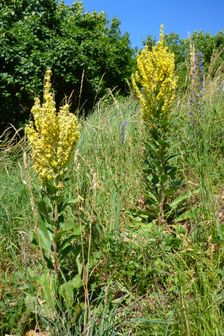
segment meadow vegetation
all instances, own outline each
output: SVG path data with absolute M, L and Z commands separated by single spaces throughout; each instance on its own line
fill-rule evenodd
M 205 98 L 200 126 L 192 125 L 187 95 L 178 97 L 173 109 L 174 118 L 170 135 L 170 151 L 179 154 L 174 160 L 182 182 L 181 188 L 174 204 L 174 214 L 169 224 L 165 222 L 159 225 L 155 221 L 149 221 L 144 198 L 145 193 L 143 168 L 144 160 L 143 135 L 138 103 L 133 97 L 123 99 L 109 95 L 97 105 L 93 114 L 86 120 L 81 120 L 80 133 L 81 137 L 71 164 L 72 173 L 66 187 L 66 196 L 71 202 L 66 212 L 67 225 L 74 228 L 74 236 L 71 242 L 73 248 L 65 263 L 66 272 L 72 278 L 81 270 L 82 285 L 73 292 L 74 300 L 72 311 L 61 310 L 59 319 L 50 318 L 45 306 L 46 298 L 41 297 L 41 289 L 35 286 L 45 267 L 39 249 L 30 242 L 35 223 L 35 207 L 36 197 L 31 182 L 37 184 L 37 177 L 31 169 L 27 146 L 23 138 L 15 146 L 7 140 L 1 142 L 1 205 L 0 209 L 1 229 L 1 302 L 0 306 L 1 322 L 1 334 L 25 335 L 26 331 L 38 329 L 58 335 L 223 335 L 223 264 L 224 260 L 223 237 L 223 139 L 224 135 L 222 126 L 224 93 L 223 78 L 218 74 L 214 80 L 207 82 Z M 194 131 L 200 131 L 199 141 L 194 141 Z M 47 295 L 52 296 L 50 287 Z
M 69 103 L 62 104 L 57 112 L 51 81 L 51 71 L 47 70 L 44 82 L 43 99 L 36 101 L 32 109 L 33 121 L 25 126 L 26 138 L 18 128 L 14 136 L 7 129 L 0 137 L 0 335 L 43 336 L 112 336 L 131 335 L 136 336 L 177 335 L 222 336 L 224 328 L 224 210 L 223 206 L 224 188 L 222 181 L 224 177 L 224 132 L 222 123 L 224 118 L 224 82 L 222 65 L 205 69 L 201 52 L 191 39 L 185 85 L 180 89 L 175 71 L 174 56 L 167 45 L 162 26 L 158 45 L 146 46 L 137 56 L 135 70 L 132 77 L 132 89 L 128 98 L 110 90 L 96 103 L 93 111 L 87 118 L 81 117 L 77 118 L 69 112 Z

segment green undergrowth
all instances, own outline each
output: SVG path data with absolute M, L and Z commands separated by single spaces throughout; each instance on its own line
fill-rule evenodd
M 68 226 L 75 226 L 78 230 L 73 242 L 73 250 L 67 259 L 65 267 L 68 275 L 76 273 L 80 261 L 84 266 L 83 286 L 76 291 L 76 304 L 71 315 L 62 312 L 59 321 L 51 321 L 44 310 L 41 301 L 35 306 L 35 281 L 41 274 L 43 268 L 38 248 L 33 246 L 31 236 L 35 223 L 35 192 L 30 182 L 32 177 L 34 186 L 37 178 L 31 168 L 26 143 L 21 141 L 19 149 L 0 142 L 0 235 L 0 334 L 24 335 L 31 329 L 48 331 L 53 335 L 94 335 L 98 336 L 121 335 L 209 335 L 222 336 L 224 328 L 224 293 L 223 288 L 224 270 L 223 226 L 224 220 L 223 202 L 224 152 L 224 132 L 222 122 L 224 115 L 224 87 L 222 80 L 211 82 L 207 89 L 202 121 L 195 140 L 195 126 L 190 123 L 188 97 L 180 97 L 174 109 L 174 121 L 171 135 L 170 150 L 179 153 L 174 162 L 177 167 L 182 184 L 175 201 L 172 205 L 173 213 L 169 226 L 165 223 L 159 226 L 150 220 L 145 208 L 143 174 L 143 137 L 138 104 L 133 98 L 120 99 L 112 97 L 99 103 L 94 112 L 87 120 L 81 120 L 81 138 L 72 163 L 72 175 L 67 185 L 66 194 L 71 203 L 66 215 Z

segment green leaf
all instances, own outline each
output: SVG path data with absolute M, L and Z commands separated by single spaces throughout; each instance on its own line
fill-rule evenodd
M 80 274 L 77 274 L 72 280 L 73 287 L 78 290 L 79 289 L 81 288 L 83 284 L 82 285 L 82 280 Z
M 59 289 L 59 293 L 63 298 L 65 302 L 65 304 L 69 306 L 69 308 L 73 308 L 72 307 L 74 303 L 74 287 L 72 281 L 72 280 L 60 285 Z
M 44 298 L 47 304 L 53 312 L 55 311 L 56 303 L 56 277 L 55 273 L 44 273 L 40 276 L 39 281 L 43 291 Z
M 81 232 L 80 226 L 76 226 L 74 222 L 75 221 L 67 221 L 61 225 L 61 228 L 65 231 L 72 231 L 72 233 L 76 236 L 80 236 Z
M 82 280 L 79 274 L 77 274 L 74 278 L 62 284 L 59 289 L 59 294 L 64 298 L 65 302 L 65 304 L 69 306 L 71 309 L 74 304 L 74 290 L 79 290 L 82 286 Z
M 50 253 L 51 253 L 51 247 L 52 241 L 49 236 L 49 235 L 44 233 L 40 228 L 38 229 L 37 230 L 37 238 L 36 238 L 39 245 L 42 250 L 47 252 Z
M 190 191 L 186 193 L 182 194 L 175 199 L 170 205 L 171 209 L 176 209 L 179 204 L 186 200 L 190 198 L 196 193 L 199 191 L 197 190 L 195 191 Z
M 146 191 L 147 197 L 148 198 L 149 198 L 153 200 L 157 205 L 158 203 L 158 201 L 156 197 L 153 193 L 148 190 Z
M 61 202 L 61 203 L 58 207 L 58 212 L 59 214 L 63 214 L 63 213 L 67 206 L 73 205 L 78 203 L 80 202 L 80 198 L 77 197 L 76 199 L 67 200 L 63 202 Z
M 37 299 L 36 297 L 29 294 L 28 294 L 25 299 L 25 304 L 28 312 L 32 313 L 36 313 Z
M 199 209 L 190 209 L 192 210 L 188 210 L 183 213 L 175 219 L 175 222 L 179 222 L 191 219 L 195 219 L 198 211 L 197 210 Z
M 82 263 L 80 261 L 80 254 L 78 254 L 78 256 L 76 258 L 76 262 L 78 269 L 78 273 L 81 277 L 83 267 Z
M 75 237 L 73 234 L 68 235 L 63 241 L 62 239 L 58 245 L 59 250 L 61 251 L 66 247 L 72 245 L 71 242 Z
M 51 259 L 49 259 L 51 258 L 47 256 L 46 253 L 43 253 L 44 261 L 45 259 L 48 269 L 53 270 L 54 270 L 54 265 Z
M 74 250 L 74 247 L 69 244 L 68 243 L 66 247 L 66 244 L 61 251 L 60 249 L 59 256 L 59 258 L 61 261 L 66 258 L 67 255 Z
M 38 205 L 38 209 L 41 214 L 45 217 L 47 218 L 49 216 L 49 212 L 52 211 L 52 204 L 50 198 L 46 195 L 44 195 L 40 201 L 39 201 L 37 205 Z

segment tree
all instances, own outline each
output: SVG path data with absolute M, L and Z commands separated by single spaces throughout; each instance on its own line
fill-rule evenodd
M 109 23 L 105 13 L 85 12 L 82 3 L 78 2 L 71 6 L 65 5 L 54 0 L 6 0 L 0 3 L 0 99 L 1 103 L 0 112 L 0 131 L 10 123 L 17 126 L 29 117 L 30 109 L 33 104 L 34 97 L 42 94 L 42 82 L 46 68 L 51 68 L 53 73 L 53 85 L 56 92 L 58 106 L 65 96 L 71 96 L 72 111 L 81 106 L 86 114 L 93 106 L 94 102 L 105 94 L 107 88 L 117 88 L 121 94 L 126 94 L 128 90 L 127 80 L 129 80 L 132 71 L 133 51 L 130 47 L 128 34 L 121 35 L 119 20 L 115 18 Z

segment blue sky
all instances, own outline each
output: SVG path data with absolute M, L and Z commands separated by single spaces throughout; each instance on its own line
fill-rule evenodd
M 121 22 L 121 28 L 122 32 L 129 32 L 131 42 L 133 47 L 142 47 L 142 42 L 146 37 L 149 34 L 158 38 L 159 34 L 159 28 L 162 22 L 165 26 L 165 33 L 173 32 L 178 33 L 180 37 L 185 38 L 193 32 L 202 30 L 215 35 L 219 31 L 224 30 L 224 0 L 215 0 L 211 1 L 205 0 L 190 0 L 186 1 L 176 0 L 152 0 L 154 1 L 146 0 L 83 0 L 85 11 L 105 11 L 109 20 L 115 15 Z M 64 0 L 64 3 L 70 5 L 75 2 L 72 0 Z

